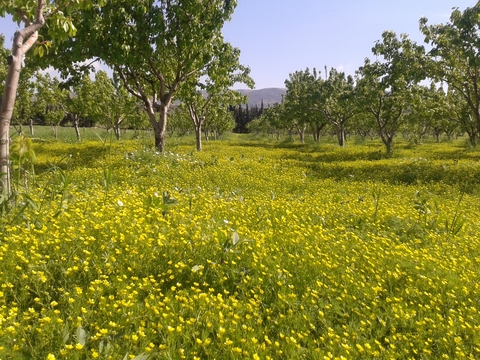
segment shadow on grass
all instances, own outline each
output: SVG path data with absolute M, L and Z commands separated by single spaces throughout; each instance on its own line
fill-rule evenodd
M 50 171 L 54 166 L 64 170 L 68 168 L 73 169 L 80 167 L 98 167 L 99 160 L 105 159 L 108 155 L 109 149 L 106 147 L 99 141 L 98 143 L 92 142 L 88 142 L 88 146 L 84 143 L 68 144 L 68 146 L 57 146 L 55 149 L 55 160 L 44 162 L 40 162 L 35 165 L 35 170 L 37 174 L 39 174 Z M 48 144 L 46 147 L 39 145 L 41 146 L 36 146 L 37 157 L 50 154 L 52 150 L 48 148 Z M 112 159 L 116 159 L 118 163 L 122 160 L 118 160 L 118 156 L 112 156 Z M 118 150 L 117 146 L 112 151 L 116 153 Z
M 330 144 L 313 146 L 309 144 L 276 144 L 275 148 L 280 148 L 293 151 L 282 152 L 281 160 L 291 160 L 301 163 L 306 169 L 307 176 L 319 179 L 329 179 L 339 181 L 370 181 L 409 185 L 439 183 L 454 186 L 471 193 L 480 192 L 480 152 L 474 148 L 464 146 L 463 143 L 450 144 L 442 149 L 442 144 L 431 144 L 419 145 L 412 148 L 409 144 L 405 143 L 396 146 L 394 154 L 389 157 L 385 152 L 382 144 L 357 145 L 351 148 L 341 148 Z

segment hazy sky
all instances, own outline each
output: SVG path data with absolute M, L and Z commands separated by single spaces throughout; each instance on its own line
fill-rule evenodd
M 224 26 L 224 36 L 232 45 L 241 48 L 241 62 L 251 68 L 251 74 L 256 83 L 256 88 L 275 87 L 284 87 L 284 81 L 295 71 L 315 67 L 323 72 L 324 66 L 333 67 L 352 75 L 362 64 L 365 57 L 372 57 L 371 48 L 385 30 L 394 30 L 397 34 L 405 33 L 419 43 L 423 43 L 423 38 L 418 28 L 418 21 L 423 16 L 428 18 L 430 24 L 447 22 L 454 6 L 463 10 L 476 4 L 475 0 L 336 0 L 239 0 L 231 21 Z M 16 28 L 15 24 L 8 19 L 0 18 L 0 32 L 6 35 L 6 46 L 11 47 L 11 38 Z

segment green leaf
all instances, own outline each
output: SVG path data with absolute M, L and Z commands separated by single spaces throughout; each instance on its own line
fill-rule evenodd
M 234 246 L 240 242 L 240 238 L 237 232 L 234 232 L 232 236 L 232 243 Z
M 78 326 L 76 330 L 76 339 L 79 344 L 84 345 L 85 345 L 87 333 L 85 331 L 82 326 Z
M 69 338 L 70 337 L 68 324 L 65 324 L 63 330 L 63 343 L 66 344 Z
M 138 355 L 132 360 L 148 360 L 150 358 L 151 354 L 146 353 L 142 353 Z

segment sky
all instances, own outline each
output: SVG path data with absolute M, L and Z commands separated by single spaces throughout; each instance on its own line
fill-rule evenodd
M 333 0 L 238 0 L 238 5 L 231 19 L 223 28 L 224 39 L 241 50 L 241 63 L 250 67 L 256 89 L 272 87 L 283 88 L 285 80 L 289 78 L 289 74 L 314 67 L 323 73 L 325 66 L 353 75 L 363 63 L 366 57 L 372 58 L 371 49 L 385 30 L 394 30 L 397 34 L 406 33 L 411 39 L 423 44 L 423 37 L 418 28 L 418 23 L 421 17 L 427 17 L 429 24 L 447 23 L 454 7 L 463 10 L 476 4 L 476 0 Z M 6 36 L 6 47 L 11 47 L 11 39 L 17 26 L 10 19 L 0 18 L 0 32 Z M 235 88 L 245 88 L 238 84 Z
M 241 50 L 241 62 L 249 67 L 257 88 L 276 87 L 284 87 L 284 81 L 289 78 L 289 74 L 314 67 L 324 73 L 325 66 L 353 75 L 358 68 L 362 66 L 366 57 L 372 58 L 372 47 L 385 30 L 394 30 L 397 34 L 406 33 L 411 39 L 423 44 L 424 40 L 418 26 L 421 17 L 427 17 L 429 24 L 447 23 L 454 7 L 463 10 L 476 4 L 475 0 L 316 0 L 238 0 L 238 5 L 230 22 L 225 25 L 223 31 L 225 39 Z

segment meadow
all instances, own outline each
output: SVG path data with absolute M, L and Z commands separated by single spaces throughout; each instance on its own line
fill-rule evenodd
M 35 174 L 17 178 L 18 204 L 12 212 L 2 214 L 0 225 L 0 359 L 436 359 L 475 359 L 480 357 L 480 150 L 465 146 L 463 141 L 415 145 L 399 142 L 392 157 L 385 157 L 381 143 L 349 141 L 345 149 L 328 142 L 304 145 L 239 135 L 204 144 L 204 152 L 194 152 L 194 139 L 169 138 L 166 154 L 156 153 L 150 139 L 114 141 L 103 133 L 92 134 L 80 143 L 49 138 L 45 133 L 32 140 L 36 154 Z

